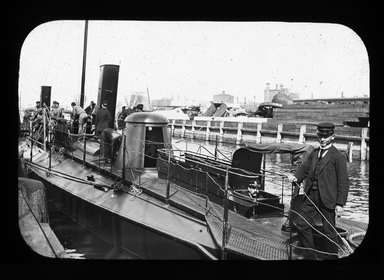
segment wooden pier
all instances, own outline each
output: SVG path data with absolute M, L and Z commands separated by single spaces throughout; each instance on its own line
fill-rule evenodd
M 228 142 L 237 144 L 268 143 L 274 142 L 278 143 L 285 142 L 292 142 L 314 144 L 317 142 L 317 122 L 278 122 L 272 119 L 260 118 L 251 118 L 205 117 L 195 117 L 195 120 L 184 120 L 170 119 L 168 125 L 171 131 L 171 135 L 184 138 L 199 139 L 210 141 L 218 141 L 219 143 Z M 369 160 L 369 127 L 360 128 L 358 127 L 346 127 L 336 123 L 335 134 L 335 146 L 346 152 L 350 160 L 354 159 Z

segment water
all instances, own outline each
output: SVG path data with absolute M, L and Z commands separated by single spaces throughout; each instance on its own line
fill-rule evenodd
M 346 205 L 344 207 L 344 211 L 341 217 L 368 223 L 369 219 L 369 161 L 363 161 L 354 159 L 352 162 L 347 164 L 348 168 L 350 184 L 350 188 Z M 199 151 L 206 154 L 210 153 L 214 154 L 216 142 L 212 142 L 201 140 L 178 138 L 174 138 L 172 143 L 174 147 L 181 149 L 186 149 L 194 151 Z M 292 168 L 289 154 L 269 154 L 266 159 L 266 170 L 272 171 L 285 174 L 289 174 L 289 172 Z M 279 176 L 270 175 L 266 181 L 267 191 L 281 196 L 283 193 L 283 202 L 288 210 L 291 194 L 290 184 L 287 182 L 284 183 L 283 192 L 282 191 L 282 182 Z M 223 154 L 228 157 L 231 158 L 233 152 L 239 147 L 234 144 L 222 143 L 218 143 L 217 146 L 218 150 L 222 152 L 222 154 L 218 153 L 218 157 L 224 158 Z
M 84 227 L 67 216 L 48 202 L 49 212 L 49 222 L 52 229 L 62 245 L 66 249 L 76 249 L 75 253 L 84 254 L 83 258 L 88 259 L 134 259 L 134 257 L 126 251 L 121 249 L 106 242 L 88 230 Z
M 76 253 L 82 253 L 86 259 L 134 259 L 134 257 L 123 250 L 107 243 L 85 228 L 66 216 L 58 210 L 50 208 L 50 225 L 65 249 L 76 249 Z M 354 160 L 352 163 L 348 163 L 348 167 L 350 178 L 350 189 L 347 202 L 344 208 L 343 217 L 368 223 L 369 213 L 369 161 Z M 194 151 L 199 151 L 199 146 L 202 153 L 214 152 L 216 143 L 200 140 L 174 138 L 172 141 L 173 146 L 180 149 L 188 149 Z M 267 157 L 266 164 L 266 169 L 277 172 L 287 174 L 292 167 L 290 161 L 290 156 L 287 154 L 272 154 Z M 280 196 L 283 194 L 283 201 L 288 211 L 291 195 L 291 191 L 288 182 L 285 182 L 282 193 L 282 183 L 278 176 L 271 176 L 271 179 L 266 180 L 266 184 L 269 188 L 265 190 Z M 231 159 L 232 153 L 238 148 L 235 144 L 221 143 L 217 143 L 218 150 L 223 153 L 218 156 L 222 158 L 226 156 Z

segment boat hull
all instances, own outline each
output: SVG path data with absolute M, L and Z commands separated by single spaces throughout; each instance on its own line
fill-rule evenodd
M 49 205 L 54 207 L 62 212 L 83 226 L 88 230 L 107 242 L 112 245 L 117 246 L 127 251 L 138 259 L 209 259 L 206 253 L 202 252 L 202 248 L 199 248 L 195 245 L 158 231 L 152 228 L 128 219 L 81 198 L 49 182 L 35 173 L 34 172 L 32 177 L 43 181 L 46 186 L 47 197 Z

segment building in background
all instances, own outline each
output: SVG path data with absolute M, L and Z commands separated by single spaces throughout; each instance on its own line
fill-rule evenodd
M 275 89 L 271 89 L 269 83 L 266 84 L 266 88 L 264 91 L 264 102 L 272 102 L 273 98 L 278 94 L 283 94 L 293 100 L 301 98 L 299 93 L 289 92 L 289 89 L 284 87 L 283 84 L 280 84 L 279 88 L 277 84 L 276 83 Z
M 152 100 L 152 106 L 155 107 L 164 107 L 171 106 L 171 103 L 173 99 L 171 98 L 163 98 L 159 99 L 156 99 Z
M 226 94 L 224 90 L 221 94 L 219 94 L 213 95 L 213 102 L 216 103 L 221 103 L 219 102 L 228 103 L 234 103 L 234 96 L 232 95 Z

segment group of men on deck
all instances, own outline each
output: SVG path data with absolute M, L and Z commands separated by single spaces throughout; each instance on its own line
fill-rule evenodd
M 70 115 L 72 128 L 75 123 L 78 128 L 77 134 L 83 134 L 85 129 L 89 133 L 95 133 L 95 135 L 100 136 L 102 131 L 106 128 L 114 128 L 114 120 L 108 108 L 108 101 L 104 100 L 101 104 L 100 108 L 97 108 L 95 102 L 91 101 L 90 105 L 84 109 L 79 105 L 74 102 L 71 103 L 72 111 Z M 25 110 L 24 120 L 26 124 L 32 119 L 33 127 L 36 127 L 40 125 L 43 119 L 43 113 L 44 111 L 40 101 L 36 101 L 36 106 Z M 123 106 L 121 111 L 118 114 L 116 119 L 117 129 L 124 129 L 125 125 L 125 118 L 132 113 L 137 112 L 143 112 L 143 104 L 139 104 L 132 108 Z M 57 118 L 64 118 L 64 108 L 60 106 L 60 102 L 54 101 L 48 112 L 49 116 Z
M 100 108 L 97 109 L 96 105 L 92 100 L 91 103 L 85 110 L 74 102 L 71 103 L 72 108 L 71 119 L 74 120 L 78 119 L 79 125 L 79 129 L 78 133 L 80 134 L 84 132 L 84 128 L 89 122 L 94 127 L 94 131 L 96 136 L 101 136 L 102 131 L 106 128 L 114 128 L 114 119 L 108 107 L 108 101 L 104 100 L 101 104 Z M 126 110 L 126 106 L 123 106 L 117 117 L 117 129 L 122 129 L 126 126 L 124 121 L 127 116 L 132 113 L 137 112 L 143 111 L 143 106 L 144 105 L 140 104 L 133 109 L 127 108 Z
M 299 242 L 295 249 L 304 259 L 329 259 L 338 258 L 339 238 L 336 228 L 336 217 L 342 213 L 343 207 L 346 203 L 349 189 L 349 182 L 346 156 L 339 151 L 333 144 L 335 137 L 335 124 L 327 122 L 318 123 L 317 129 L 317 133 L 319 145 L 299 167 L 294 174 L 288 175 L 288 180 L 292 183 L 298 186 L 303 186 L 303 195 L 300 202 L 299 209 L 291 209 L 296 212 L 295 219 L 292 219 L 292 223 L 297 231 Z M 108 101 L 102 101 L 100 108 L 96 111 L 96 105 L 92 100 L 91 103 L 85 110 L 74 102 L 71 103 L 72 109 L 71 117 L 72 121 L 78 120 L 79 124 L 79 134 L 83 133 L 85 125 L 90 121 L 95 127 L 95 135 L 100 137 L 104 129 L 114 127 L 113 119 L 108 107 Z M 319 250 L 315 243 L 314 237 L 313 226 L 317 217 L 320 217 L 322 224 L 323 234 L 326 239 L 323 250 Z M 141 104 L 131 109 L 123 106 L 116 119 L 118 129 L 125 129 L 125 118 L 132 113 L 143 111 L 143 105 Z M 63 108 L 59 106 L 59 102 L 54 101 L 50 111 L 51 116 L 59 117 L 63 117 Z M 39 101 L 36 104 L 34 119 L 37 120 L 43 115 L 43 109 Z

